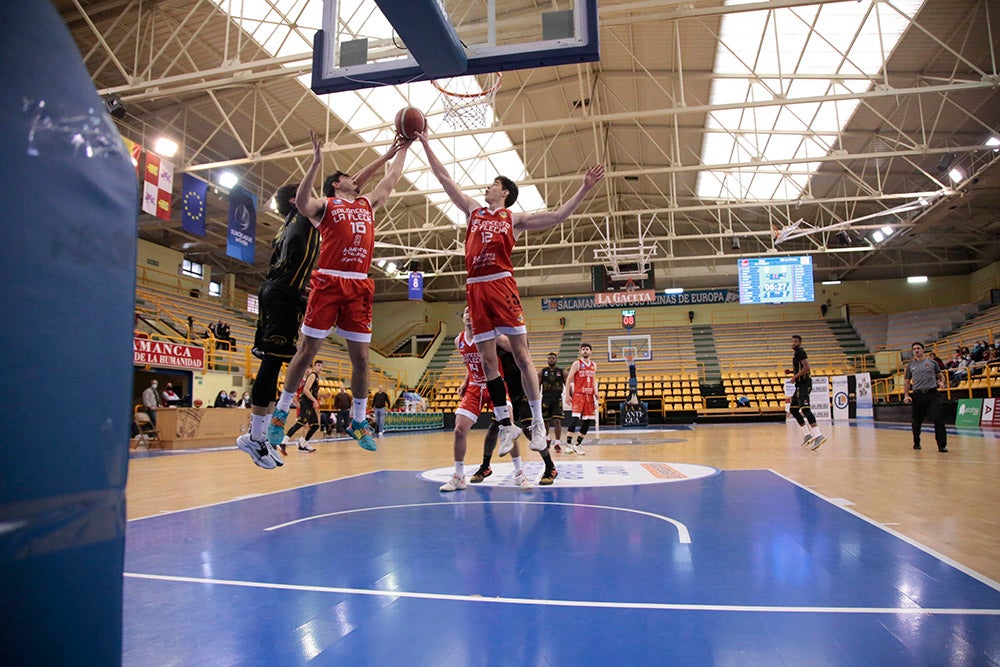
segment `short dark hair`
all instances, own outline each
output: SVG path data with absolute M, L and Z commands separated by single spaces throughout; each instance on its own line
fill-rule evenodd
M 801 344 L 802 338 L 800 335 L 794 334 L 796 335 L 792 335 L 791 338 L 798 340 Z
M 510 179 L 501 175 L 494 180 L 500 183 L 501 187 L 508 192 L 508 194 L 504 202 L 504 207 L 510 207 L 515 203 L 518 197 L 518 186 Z
M 300 184 L 296 183 L 294 184 L 287 184 L 280 187 L 274 194 L 274 198 L 277 209 L 280 215 L 287 217 L 296 208 L 289 200 L 295 197 Z
M 911 349 L 914 347 L 918 346 L 922 349 L 926 349 L 923 343 L 919 341 L 918 341 L 911 343 Z
M 338 170 L 324 179 L 322 191 L 325 197 L 332 197 L 336 196 L 334 184 L 339 181 L 341 177 L 350 175 L 345 172 Z
M 580 348 L 585 347 L 592 350 L 592 346 L 588 343 L 584 342 L 580 344 Z
M 551 352 L 546 356 L 551 357 L 556 357 L 558 356 L 557 353 Z

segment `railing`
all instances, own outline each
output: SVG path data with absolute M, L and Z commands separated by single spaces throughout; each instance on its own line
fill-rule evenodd
M 408 354 L 398 354 L 394 352 L 402 343 L 406 339 L 410 338 L 414 335 L 420 335 L 414 332 L 424 324 L 420 322 L 412 322 L 401 327 L 378 343 L 373 342 L 372 349 L 385 357 L 413 356 Z M 439 321 L 437 331 L 434 335 L 435 338 L 440 333 L 442 324 Z

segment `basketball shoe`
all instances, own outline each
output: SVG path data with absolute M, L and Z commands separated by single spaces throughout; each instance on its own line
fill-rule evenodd
M 254 441 L 248 432 L 239 436 L 236 441 L 237 447 L 248 454 L 256 465 L 264 469 L 273 469 L 278 466 L 267 443 L 263 441 Z
M 458 490 L 464 490 L 468 487 L 464 477 L 459 476 L 457 473 L 452 475 L 450 480 L 438 489 L 442 492 L 452 492 Z
M 372 435 L 372 430 L 368 424 L 367 420 L 359 421 L 352 419 L 351 424 L 348 430 L 348 435 L 357 441 L 362 448 L 369 451 L 376 451 L 377 447 L 376 443 Z

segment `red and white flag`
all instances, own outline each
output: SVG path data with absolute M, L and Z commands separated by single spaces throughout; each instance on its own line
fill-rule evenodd
M 152 153 L 147 152 L 142 205 L 142 210 L 165 220 L 169 220 L 172 195 L 173 177 L 173 165 L 169 162 Z

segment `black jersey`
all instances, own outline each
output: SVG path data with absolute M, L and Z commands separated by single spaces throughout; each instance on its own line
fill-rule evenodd
M 801 369 L 804 361 L 808 356 L 803 348 L 800 347 L 795 349 L 793 357 L 793 374 L 797 375 Z M 802 382 L 811 381 L 811 377 L 810 374 L 806 373 L 797 380 L 797 382 Z
M 541 389 L 543 394 L 561 395 L 565 384 L 565 374 L 562 368 L 545 365 L 541 371 Z
M 272 242 L 272 254 L 266 281 L 300 291 L 305 289 L 308 284 L 312 268 L 318 256 L 320 247 L 320 233 L 309 219 L 293 211 L 279 229 Z

